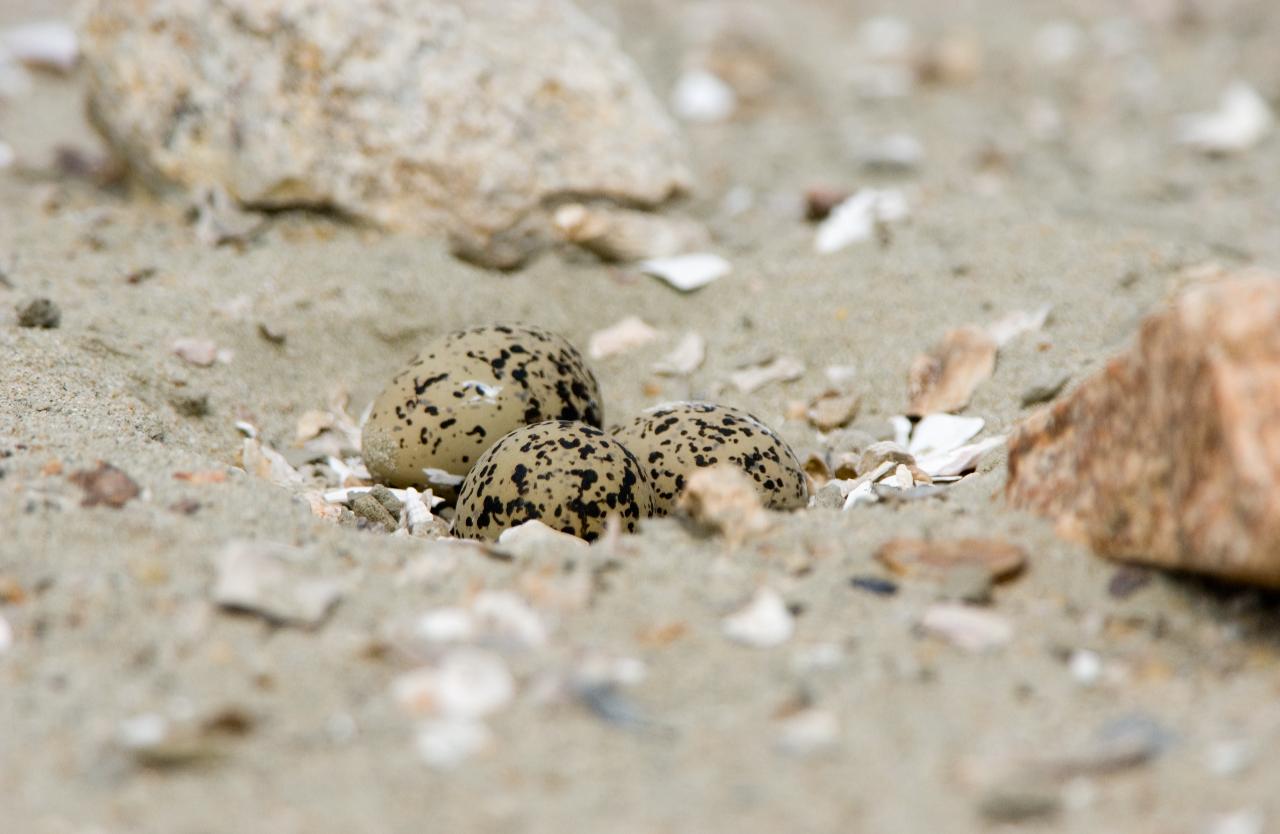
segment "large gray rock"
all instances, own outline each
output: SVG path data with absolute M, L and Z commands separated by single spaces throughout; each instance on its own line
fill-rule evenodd
M 494 265 L 512 265 L 540 246 L 551 233 L 545 210 L 568 196 L 606 199 L 631 205 L 655 206 L 687 187 L 689 178 L 677 129 L 611 35 L 566 0 L 123 0 L 89 0 L 81 22 L 91 111 L 108 140 L 154 185 L 219 186 L 250 207 L 315 206 L 332 208 L 391 229 L 450 232 L 460 253 Z

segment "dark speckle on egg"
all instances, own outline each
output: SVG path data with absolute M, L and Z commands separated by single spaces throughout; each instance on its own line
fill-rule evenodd
M 547 421 L 519 428 L 500 439 L 483 455 L 468 475 L 459 492 L 454 525 L 455 536 L 493 541 L 505 530 L 535 518 L 557 530 L 592 541 L 604 531 L 608 515 L 618 515 L 625 530 L 634 531 L 638 521 L 654 513 L 654 495 L 640 462 L 626 447 L 600 429 L 575 421 Z
M 752 479 L 766 507 L 777 510 L 790 510 L 807 506 L 808 488 L 802 467 L 787 444 L 765 424 L 746 412 L 728 406 L 697 402 L 681 402 L 651 408 L 629 424 L 612 432 L 642 463 L 656 494 L 658 514 L 665 515 L 672 511 L 690 473 L 696 469 L 721 464 L 735 465 Z

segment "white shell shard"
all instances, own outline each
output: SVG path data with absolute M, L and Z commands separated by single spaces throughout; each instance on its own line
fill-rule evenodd
M 473 648 L 460 648 L 449 651 L 436 665 L 405 673 L 393 681 L 392 694 L 397 703 L 409 714 L 438 716 L 447 719 L 476 720 L 505 707 L 515 696 L 515 682 L 501 657 L 491 652 Z
M 665 356 L 651 367 L 655 374 L 668 376 L 686 376 L 697 370 L 705 360 L 706 350 L 706 341 L 700 334 L 691 331 L 684 334 L 674 348 Z
M 988 438 L 950 450 L 921 456 L 917 460 L 917 464 L 921 470 L 935 479 L 961 475 L 974 469 L 985 455 L 1003 446 L 1006 441 L 1006 436 Z
M 911 24 L 902 18 L 890 15 L 877 15 L 864 21 L 857 30 L 857 51 L 861 57 L 872 60 L 889 62 L 906 60 L 910 57 L 914 36 Z
M 861 152 L 861 161 L 864 167 L 871 169 L 905 171 L 916 168 L 924 160 L 924 147 L 920 140 L 913 135 L 905 133 L 892 133 L 867 145 Z
M 11 626 L 3 616 L 0 616 L 0 655 L 6 652 L 13 646 L 13 631 Z
M 790 639 L 794 632 L 794 619 L 780 594 L 767 586 L 757 590 L 748 604 L 722 621 L 722 631 L 730 640 L 755 648 L 768 648 L 780 645 Z
M 987 328 L 988 333 L 996 343 L 998 347 L 1003 347 L 1021 335 L 1038 331 L 1042 329 L 1046 323 L 1052 308 L 1052 304 L 1045 304 L 1033 310 L 1022 310 L 1014 311 L 1001 318 Z
M 16 160 L 16 155 L 11 146 L 0 140 L 0 170 L 6 169 L 12 166 Z
M 219 351 L 217 345 L 209 339 L 189 338 L 179 338 L 173 342 L 172 349 L 173 353 L 188 363 L 201 367 L 211 367 L 219 357 Z
M 746 368 L 733 372 L 730 376 L 731 383 L 742 393 L 750 393 L 770 383 L 777 382 L 793 381 L 803 376 L 805 369 L 803 362 L 791 356 L 780 356 L 762 365 Z
M 419 725 L 415 739 L 416 752 L 425 764 L 438 769 L 452 769 L 475 755 L 491 747 L 494 742 L 493 735 L 486 724 L 480 721 L 461 719 L 424 721 Z
M 431 484 L 445 488 L 451 488 L 459 486 L 464 482 L 465 476 L 452 474 L 442 469 L 428 467 L 422 470 L 427 481 Z
M 403 490 L 403 494 L 395 493 L 404 505 L 401 517 L 401 524 L 410 535 L 416 535 L 426 531 L 434 517 L 430 509 L 444 499 L 435 497 L 430 489 L 420 493 L 411 487 Z
M 1265 99 L 1247 83 L 1237 80 L 1223 93 L 1217 111 L 1185 115 L 1178 120 L 1175 129 L 1177 141 L 1207 154 L 1224 155 L 1240 153 L 1257 145 L 1270 131 L 1273 125 L 1274 117 Z
M 517 645 L 523 648 L 535 649 L 546 645 L 549 639 L 549 630 L 541 615 L 517 594 L 507 591 L 485 591 L 476 595 L 470 604 L 471 611 L 485 634 L 500 641 Z
M 588 549 L 589 543 L 577 537 L 554 529 L 537 519 L 533 519 L 502 531 L 497 541 L 497 548 L 518 558 L 535 555 L 548 549 L 558 550 L 564 552 Z
M 79 59 L 79 45 L 76 33 L 68 24 L 58 21 L 35 21 L 17 25 L 0 30 L 0 53 L 6 52 L 15 59 L 26 65 L 64 73 L 72 71 Z
M 324 620 L 343 595 L 343 584 L 335 579 L 318 576 L 308 563 L 313 560 L 306 552 L 283 545 L 250 541 L 232 541 L 224 549 L 217 560 L 217 576 L 212 595 L 213 601 L 222 607 L 253 612 L 271 621 L 314 627 Z
M 816 754 L 833 748 L 838 743 L 840 727 L 838 720 L 834 714 L 826 710 L 815 708 L 808 708 L 781 720 L 776 746 L 783 752 L 800 756 Z
M 636 316 L 628 316 L 609 327 L 591 334 L 588 344 L 588 355 L 596 361 L 631 351 L 648 344 L 658 338 L 661 332 L 653 328 Z
M 1012 640 L 1014 633 L 1013 625 L 1005 618 L 992 612 L 965 605 L 946 603 L 933 605 L 926 610 L 921 620 L 921 627 L 926 631 L 936 635 L 959 648 L 974 653 L 989 651 L 1003 647 Z
M 732 269 L 731 263 L 722 256 L 712 253 L 690 253 L 662 258 L 653 258 L 640 262 L 638 266 L 643 273 L 657 277 L 676 289 L 685 292 L 691 292 L 715 281 L 729 274 Z
M 979 433 L 985 425 L 985 419 L 978 417 L 968 417 L 946 414 L 930 414 L 921 419 L 914 427 L 906 444 L 907 451 L 918 459 L 922 456 L 950 451 L 959 447 Z
M 821 254 L 833 253 L 855 243 L 873 239 L 878 224 L 886 224 L 903 220 L 909 216 L 909 208 L 903 191 L 896 189 L 875 189 L 867 188 L 858 191 L 835 207 L 830 214 L 818 227 L 814 242 L 815 251 Z
M 737 107 L 737 95 L 731 86 L 713 73 L 699 69 L 683 72 L 677 81 L 671 95 L 671 106 L 677 116 L 688 122 L 710 123 L 724 121 L 732 116 Z
M 253 438 L 244 438 L 240 457 L 242 466 L 246 472 L 280 486 L 300 485 L 303 481 L 302 475 L 277 451 Z
M 418 618 L 413 627 L 414 636 L 428 643 L 458 643 L 472 641 L 478 632 L 477 624 L 471 613 L 466 609 L 458 607 L 446 607 L 430 611 Z

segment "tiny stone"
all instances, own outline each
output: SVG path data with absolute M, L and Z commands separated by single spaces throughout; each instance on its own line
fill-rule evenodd
M 47 298 L 38 298 L 17 307 L 18 325 L 24 328 L 32 328 L 51 329 L 56 328 L 60 325 L 61 317 L 61 310 L 54 302 Z
M 259 322 L 257 329 L 259 336 L 270 343 L 279 346 L 284 345 L 287 338 L 285 333 L 277 327 L 273 325 L 263 322 Z
M 896 583 L 890 580 L 872 576 L 856 576 L 850 579 L 850 586 L 880 596 L 892 596 L 897 594 L 899 587 Z
M 384 485 L 379 484 L 372 487 L 369 494 L 379 502 L 390 514 L 398 519 L 404 508 L 403 502 L 393 494 L 393 492 Z
M 990 572 L 986 567 L 976 564 L 954 566 L 946 570 L 942 580 L 941 595 L 945 598 L 980 605 L 990 604 L 992 597 L 993 579 Z
M 174 407 L 181 415 L 197 418 L 207 416 L 211 411 L 208 396 L 204 394 L 195 395 L 176 395 L 172 401 Z
M 353 512 L 359 517 L 364 518 L 373 523 L 383 525 L 389 532 L 397 527 L 397 520 L 380 501 L 369 493 L 362 493 L 352 498 L 350 505 Z
M 78 471 L 69 476 L 70 481 L 83 489 L 85 494 L 80 506 L 88 507 L 103 505 L 118 509 L 141 494 L 141 489 L 127 474 L 110 464 L 100 461 L 95 469 Z
M 845 499 L 840 483 L 832 481 L 827 483 L 817 491 L 815 505 L 818 508 L 840 510 L 843 506 Z
M 986 821 L 998 823 L 1018 823 L 1055 816 L 1060 810 L 1061 805 L 1059 797 L 1051 791 L 1028 787 L 997 787 L 988 792 L 979 803 L 979 812 Z
M 1141 567 L 1131 566 L 1123 566 L 1115 572 L 1108 583 L 1108 594 L 1117 599 L 1127 599 L 1149 584 L 1153 579 L 1152 571 Z
M 1027 407 L 1050 401 L 1060 393 L 1070 380 L 1070 374 L 1064 373 L 1042 382 L 1034 384 L 1023 393 L 1021 399 L 1021 405 Z

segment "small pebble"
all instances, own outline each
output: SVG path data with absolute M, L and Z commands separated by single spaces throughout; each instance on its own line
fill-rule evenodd
M 991 573 L 986 567 L 976 564 L 954 566 L 945 571 L 942 581 L 941 594 L 943 598 L 979 605 L 987 605 L 992 601 L 993 581 Z
M 1021 395 L 1021 405 L 1027 407 L 1050 401 L 1060 393 L 1070 380 L 1070 374 L 1061 374 L 1032 385 Z
M 85 494 L 80 506 L 89 507 L 103 505 L 117 509 L 122 507 L 141 493 L 140 487 L 126 474 L 109 463 L 99 462 L 95 469 L 78 471 L 69 476 L 69 480 L 84 490 Z
M 892 596 L 898 593 L 899 587 L 896 583 L 890 580 L 871 576 L 858 576 L 851 578 L 850 583 L 852 587 L 880 596 Z
M 1117 599 L 1127 599 L 1151 583 L 1153 576 L 1150 570 L 1133 566 L 1123 566 L 1115 572 L 1108 583 L 1108 594 Z
M 845 497 L 839 483 L 833 481 L 824 485 L 816 492 L 815 501 L 815 507 L 821 508 L 838 510 L 842 508 L 844 503 Z
M 1033 787 L 1005 786 L 995 788 L 987 792 L 979 804 L 979 812 L 983 818 L 990 822 L 999 823 L 1019 823 L 1048 818 L 1057 815 L 1061 809 L 1061 802 L 1057 794 L 1047 789 Z
M 749 603 L 739 611 L 725 618 L 721 626 L 725 636 L 737 643 L 757 648 L 768 648 L 780 645 L 790 639 L 794 631 L 794 619 L 781 596 L 775 590 L 765 587 L 758 590 Z
M 59 327 L 61 319 L 61 310 L 54 302 L 47 298 L 37 298 L 17 307 L 18 321 L 19 326 L 25 328 L 53 329 Z
M 382 524 L 389 532 L 397 527 L 397 520 L 379 500 L 370 493 L 360 493 L 352 498 L 350 505 L 352 510 L 357 516 L 365 519 L 374 524 Z
M 175 409 L 182 415 L 195 418 L 205 417 L 211 413 L 208 394 L 184 394 L 175 396 L 171 401 Z
M 379 502 L 390 514 L 398 519 L 404 508 L 404 503 L 388 488 L 380 483 L 372 487 L 369 494 Z

